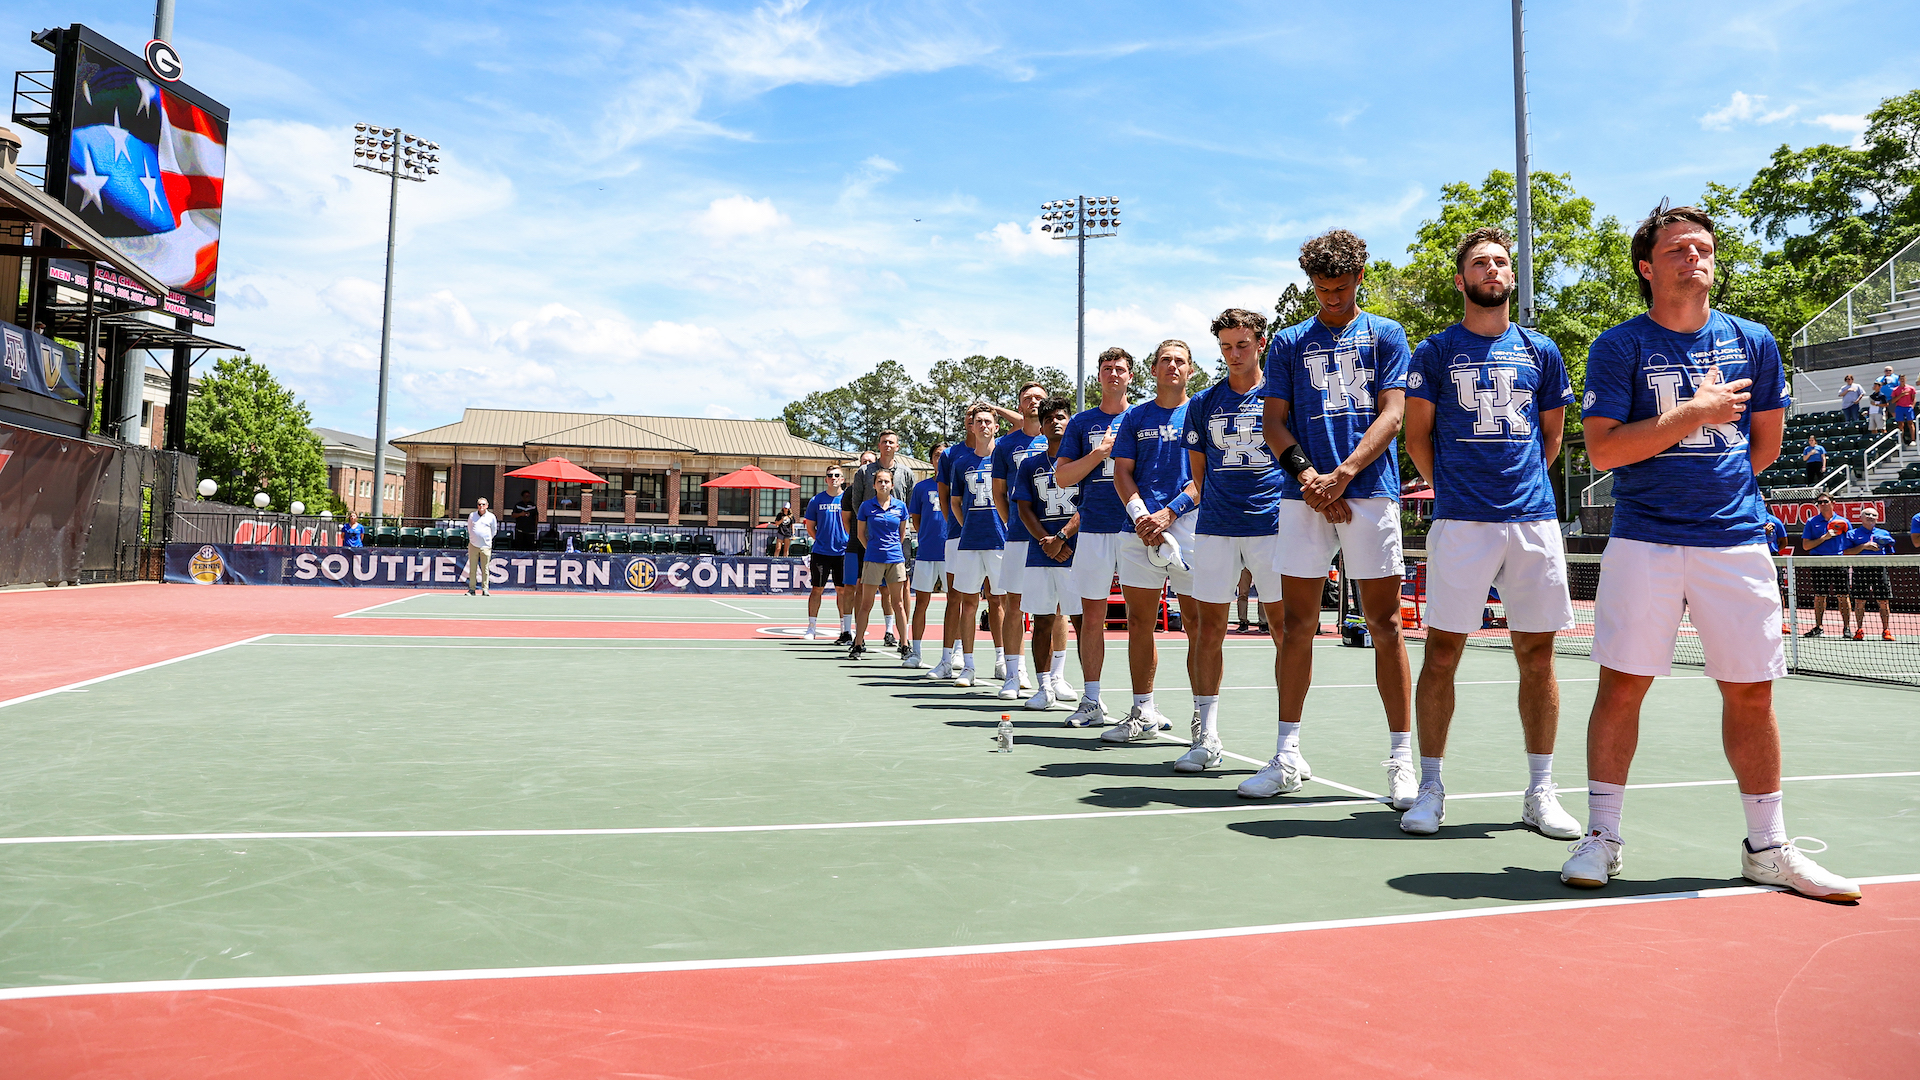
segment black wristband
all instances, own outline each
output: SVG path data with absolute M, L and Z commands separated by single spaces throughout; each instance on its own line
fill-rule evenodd
M 1313 467 L 1311 461 L 1297 443 L 1286 448 L 1279 456 L 1279 461 L 1282 467 L 1292 476 L 1297 478 L 1305 471 Z

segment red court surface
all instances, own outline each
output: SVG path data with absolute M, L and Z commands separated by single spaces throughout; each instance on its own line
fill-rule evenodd
M 35 1080 L 426 1077 L 1177 1077 L 1194 1076 L 1455 1077 L 1533 1076 L 1895 1078 L 1920 1072 L 1920 882 L 1871 886 L 1862 905 L 1838 907 L 1773 892 L 1238 937 L 1022 952 L 719 970 L 126 994 L 0 1002 L 0 1054 L 8 1076 Z

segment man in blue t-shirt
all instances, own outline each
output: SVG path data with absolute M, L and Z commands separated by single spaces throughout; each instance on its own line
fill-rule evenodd
M 1082 725 L 1105 721 L 1106 711 L 1099 694 L 1105 654 L 1104 632 L 1106 611 L 1118 565 L 1119 541 L 1129 522 L 1114 488 L 1112 452 L 1117 425 L 1127 409 L 1128 388 L 1131 384 L 1133 357 L 1125 350 L 1114 346 L 1100 353 L 1097 372 L 1101 393 L 1101 404 L 1073 416 L 1060 443 L 1059 483 L 1079 488 L 1081 518 L 1075 552 L 1074 575 L 1080 598 L 1078 611 L 1069 603 L 1067 615 L 1082 614 L 1077 641 L 1084 682 L 1080 708 Z
M 1764 545 L 1765 506 L 1755 477 L 1778 457 L 1789 395 L 1777 344 L 1763 326 L 1710 309 L 1715 267 L 1715 230 L 1710 216 L 1693 207 L 1670 208 L 1663 202 L 1634 232 L 1629 250 L 1649 312 L 1601 333 L 1589 350 L 1582 422 L 1592 464 L 1613 472 L 1615 508 L 1595 601 L 1592 658 L 1602 668 L 1587 731 L 1588 828 L 1560 872 L 1564 883 L 1598 889 L 1622 869 L 1620 826 L 1625 787 L 1637 743 L 1641 705 L 1655 678 L 1669 674 L 1681 622 L 1689 619 L 1703 650 L 1705 674 L 1720 684 L 1722 742 L 1737 783 L 1748 830 L 1739 852 L 1744 878 L 1836 902 L 1860 897 L 1857 885 L 1820 867 L 1789 841 L 1782 812 L 1780 735 L 1773 710 L 1772 682 L 1785 675 L 1775 568 Z
M 1843 623 L 1841 634 L 1843 638 L 1849 635 L 1853 614 L 1849 593 L 1847 568 L 1839 565 L 1821 565 L 1810 561 L 1801 563 L 1797 572 L 1796 592 L 1801 596 L 1812 595 L 1814 609 L 1813 626 L 1801 636 L 1810 638 L 1823 636 L 1824 613 L 1829 598 L 1842 615 Z M 1816 501 L 1817 513 L 1806 520 L 1800 541 L 1802 552 L 1809 556 L 1838 556 L 1844 553 L 1846 535 L 1850 526 L 1843 513 L 1838 512 L 1831 496 L 1822 492 Z
M 830 583 L 835 586 L 836 605 L 840 614 L 841 630 L 835 645 L 850 645 L 853 640 L 853 583 L 844 578 L 844 566 L 848 540 L 841 511 L 843 471 L 837 464 L 826 470 L 827 489 L 808 500 L 803 517 L 812 546 L 809 556 L 810 592 L 808 603 L 808 625 L 803 640 L 818 640 L 817 622 L 825 586 Z
M 1003 682 L 997 696 L 1010 701 L 1036 685 L 1035 676 L 1058 683 L 1054 690 L 1057 697 L 1078 696 L 1064 690 L 1065 622 L 1053 623 L 1057 638 L 1050 647 L 1059 656 L 1054 665 L 1029 674 L 1020 660 L 1025 631 L 1021 597 L 1023 591 L 1029 538 L 1025 526 L 1011 506 L 1010 491 L 1021 463 L 1044 450 L 1047 442 L 1035 413 L 1041 401 L 1049 395 L 1039 382 L 1027 382 L 1016 391 L 1020 426 L 997 440 L 992 454 L 993 500 L 1006 526 L 1006 541 L 1001 562 L 1001 573 L 992 584 L 1001 604 L 1001 616 L 995 639 L 1004 659 Z
M 1399 823 L 1403 831 L 1421 836 L 1436 833 L 1445 818 L 1443 758 L 1454 707 L 1455 676 L 1469 634 L 1480 629 L 1490 587 L 1499 590 L 1519 671 L 1518 704 L 1529 770 L 1521 821 L 1549 838 L 1577 840 L 1582 828 L 1560 805 L 1551 773 L 1559 710 L 1554 664 L 1554 635 L 1575 626 L 1562 539 L 1547 466 L 1558 456 L 1572 389 L 1555 342 L 1510 322 L 1509 302 L 1516 285 L 1508 235 L 1496 227 L 1470 232 L 1457 247 L 1455 287 L 1463 296 L 1464 319 L 1424 340 L 1413 354 L 1407 379 L 1406 444 L 1410 459 L 1434 487 L 1434 521 L 1428 536 L 1426 638 L 1416 704 L 1421 776 L 1416 798 Z
M 1113 448 L 1114 486 L 1130 522 L 1119 544 L 1119 580 L 1126 606 L 1133 704 L 1125 720 L 1102 734 L 1102 740 L 1117 743 L 1158 743 L 1161 731 L 1173 725 L 1156 707 L 1153 694 L 1158 660 L 1155 634 L 1166 589 L 1171 585 L 1179 605 L 1183 629 L 1197 620 L 1191 572 L 1185 560 L 1192 558 L 1198 489 L 1192 482 L 1191 466 L 1184 444 L 1188 398 L 1187 385 L 1194 366 L 1186 342 L 1168 339 L 1155 348 L 1151 368 L 1156 396 L 1129 409 L 1119 422 Z M 1188 650 L 1189 683 L 1193 656 Z
M 1857 613 L 1852 639 L 1861 642 L 1865 637 L 1864 622 L 1868 604 L 1877 602 L 1882 630 L 1881 640 L 1888 642 L 1896 640 L 1890 630 L 1891 580 L 1886 567 L 1855 566 L 1850 570 L 1849 595 Z M 1878 510 L 1870 506 L 1860 509 L 1861 524 L 1848 530 L 1842 539 L 1844 554 L 1850 556 L 1894 554 L 1895 544 L 1893 536 L 1879 526 Z
M 922 645 L 928 612 L 933 594 L 946 589 L 945 555 L 947 515 L 939 497 L 938 469 L 947 444 L 937 441 L 928 448 L 928 460 L 935 465 L 934 475 L 916 483 L 907 499 L 908 512 L 914 523 L 916 551 L 910 582 L 914 597 L 908 655 L 901 666 L 920 668 L 927 666 L 923 658 Z M 941 660 L 946 663 L 951 658 L 943 639 Z
M 1073 566 L 1081 517 L 1078 509 L 1079 493 L 1074 486 L 1059 484 L 1057 475 L 1062 439 L 1073 417 L 1071 400 L 1059 394 L 1044 397 L 1035 407 L 1035 418 L 1042 430 L 1041 452 L 1025 457 L 1018 466 L 1011 491 L 1013 510 L 1030 539 L 1025 549 L 1026 571 L 1021 599 L 1025 612 L 1034 618 L 1033 654 L 1036 670 L 1053 661 L 1050 646 L 1068 619 L 1079 619 Z M 1049 710 L 1059 701 L 1053 678 L 1038 679 L 1038 689 L 1025 705 L 1032 710 Z M 1084 710 L 1076 709 L 1065 721 L 1069 727 L 1098 721 L 1097 713 L 1090 721 Z
M 1417 794 L 1412 748 L 1411 678 L 1400 622 L 1402 564 L 1396 436 L 1404 413 L 1409 354 L 1405 332 L 1397 322 L 1358 309 L 1357 296 L 1364 278 L 1367 250 L 1363 239 L 1338 228 L 1304 243 L 1299 265 L 1312 281 L 1320 308 L 1311 318 L 1275 333 L 1265 363 L 1265 431 L 1287 476 L 1280 505 L 1278 561 L 1286 623 L 1281 640 L 1281 686 L 1309 687 L 1324 582 L 1336 550 L 1342 555 L 1344 576 L 1355 583 L 1375 652 L 1375 674 L 1389 730 L 1388 799 L 1394 809 L 1408 809 Z M 1281 754 L 1306 779 L 1313 774 L 1299 751 L 1299 726 L 1304 714 L 1305 692 L 1287 692 L 1280 699 Z M 1285 789 L 1279 770 L 1270 768 L 1241 784 L 1242 794 L 1260 798 Z
M 1790 549 L 1792 543 L 1785 522 L 1776 515 L 1769 511 L 1763 524 L 1765 535 L 1765 543 L 1771 555 L 1783 555 Z
M 1210 324 L 1228 375 L 1189 400 L 1182 437 L 1199 503 L 1192 554 L 1188 556 L 1196 618 L 1188 633 L 1194 706 L 1190 749 L 1172 766 L 1177 773 L 1199 773 L 1218 766 L 1222 760 L 1218 713 L 1229 605 L 1235 599 L 1242 572 L 1250 572 L 1261 603 L 1268 609 L 1270 632 L 1278 644 L 1280 579 L 1275 567 L 1277 514 L 1283 474 L 1264 440 L 1261 389 L 1267 325 L 1264 314 L 1236 308 L 1221 312 Z M 1297 790 L 1302 779 L 1295 773 L 1290 790 Z
M 998 626 L 997 598 L 991 595 L 991 582 L 1000 576 L 1006 526 L 993 502 L 991 455 L 998 421 L 992 405 L 978 401 L 968 407 L 965 420 L 967 443 L 949 449 L 944 462 L 953 513 L 960 521 L 960 542 L 948 565 L 953 589 L 948 602 L 958 599 L 960 611 L 956 628 L 963 655 L 961 667 L 953 674 L 955 687 L 972 687 L 976 680 L 974 647 L 978 626 L 978 611 L 983 592 L 988 596 L 990 626 Z

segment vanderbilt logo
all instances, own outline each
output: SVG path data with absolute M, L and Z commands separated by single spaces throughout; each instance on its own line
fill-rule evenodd
M 648 559 L 635 559 L 628 564 L 625 574 L 625 581 L 629 588 L 638 591 L 645 591 L 650 589 L 657 583 L 658 577 L 657 567 Z

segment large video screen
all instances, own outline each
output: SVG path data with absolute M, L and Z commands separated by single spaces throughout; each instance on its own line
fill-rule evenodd
M 215 301 L 228 124 L 226 109 L 183 84 L 159 80 L 143 60 L 75 25 L 63 43 L 61 89 L 66 90 L 64 190 L 57 192 L 52 167 L 58 154 L 49 152 L 49 192 L 110 240 L 129 262 L 157 278 L 172 290 L 164 306 L 173 313 L 211 324 Z M 102 293 L 126 297 L 128 280 L 103 272 L 93 286 Z M 84 268 L 69 266 L 68 280 L 84 285 Z

